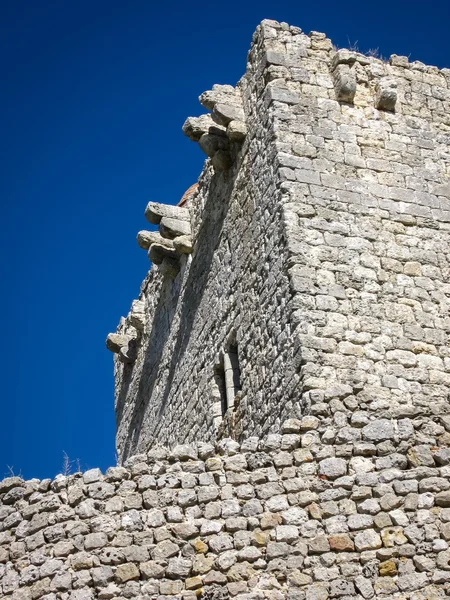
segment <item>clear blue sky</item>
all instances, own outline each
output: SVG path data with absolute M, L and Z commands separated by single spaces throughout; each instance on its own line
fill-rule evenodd
M 182 135 L 181 126 L 187 116 L 202 114 L 196 97 L 215 83 L 235 83 L 243 73 L 253 30 L 263 18 L 272 18 L 311 30 L 325 31 L 340 48 L 356 42 L 362 52 L 376 47 L 385 56 L 395 53 L 442 67 L 450 67 L 449 1 L 403 0 L 381 4 L 323 0 L 317 2 L 285 1 L 174 2 L 98 0 L 2 0 L 0 48 L 2 91 L 0 98 L 1 163 L 0 196 L 3 208 L 1 221 L 2 291 L 0 296 L 3 336 L 1 346 L 0 479 L 11 468 L 25 477 L 52 477 L 61 470 L 64 451 L 84 469 L 97 466 L 103 469 L 114 463 L 113 358 L 103 342 L 129 308 L 149 267 L 145 252 L 134 242 L 137 231 L 146 227 L 143 211 L 148 200 L 175 203 L 200 172 L 204 158 L 197 146 Z

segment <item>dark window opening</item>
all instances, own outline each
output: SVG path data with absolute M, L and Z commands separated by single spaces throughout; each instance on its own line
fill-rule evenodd
M 227 409 L 226 382 L 224 365 L 222 364 L 215 367 L 214 373 L 214 377 L 215 383 L 219 391 L 220 397 L 221 408 L 221 412 L 222 418 L 225 414 Z

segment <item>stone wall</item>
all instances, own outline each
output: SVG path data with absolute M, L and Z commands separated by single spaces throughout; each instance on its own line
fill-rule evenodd
M 178 441 L 214 440 L 221 423 L 225 431 L 239 437 L 244 431 L 260 435 L 295 411 L 290 398 L 295 396 L 299 378 L 293 359 L 294 342 L 290 335 L 291 290 L 285 261 L 286 245 L 280 202 L 281 194 L 276 169 L 276 148 L 272 142 L 274 134 L 260 78 L 245 76 L 236 89 L 224 85 L 206 94 L 206 106 L 211 95 L 221 95 L 223 88 L 233 90 L 246 110 L 247 139 L 231 143 L 232 166 L 224 171 L 214 166 L 213 159 L 207 161 L 196 192 L 189 205 L 194 246 L 192 254 L 179 256 L 179 273 L 172 279 L 155 264 L 142 290 L 140 301 L 145 303 L 145 330 L 137 339 L 137 359 L 130 364 L 116 359 L 116 383 L 117 447 L 121 459 L 148 448 L 155 441 L 172 444 Z M 221 398 L 214 374 L 231 340 L 237 345 L 241 384 L 234 413 L 229 412 L 222 423 Z M 128 318 L 118 329 L 119 334 L 135 335 Z M 213 124 L 214 130 L 221 132 L 220 125 Z
M 411 63 L 404 57 L 392 56 L 389 63 L 345 50 L 336 51 L 322 33 L 312 33 L 308 39 L 271 24 L 263 27 L 273 80 L 268 85 L 272 102 L 287 233 L 291 284 L 295 294 L 294 333 L 302 359 L 303 408 L 318 415 L 324 409 L 323 398 L 341 397 L 351 410 L 363 409 L 386 418 L 449 413 L 450 353 L 448 345 L 450 296 L 450 70 Z
M 128 459 L 124 466 L 110 468 L 103 476 L 98 469 L 41 481 L 12 477 L 0 482 L 0 596 L 6 600 L 80 600 L 107 599 L 166 600 L 224 599 L 253 600 L 324 600 L 328 598 L 430 600 L 450 596 L 450 416 L 394 420 L 374 419 L 359 411 L 350 415 L 338 410 L 326 420 L 311 416 L 285 421 L 279 434 L 249 438 L 240 445 L 228 437 L 215 446 L 205 443 L 177 446 L 171 450 L 160 447 Z
M 152 205 L 146 213 L 152 223 L 160 223 L 160 232 L 141 232 L 139 240 L 155 263 L 127 319 L 122 319 L 114 344 L 116 384 L 117 446 L 121 461 L 159 441 L 168 444 L 199 439 L 213 441 L 229 434 L 236 439 L 278 431 L 283 419 L 306 414 L 330 418 L 330 405 L 385 418 L 419 417 L 447 413 L 450 381 L 449 316 L 450 140 L 450 70 L 433 68 L 394 54 L 388 62 L 346 50 L 336 50 L 326 35 L 264 20 L 254 35 L 245 75 L 237 86 L 216 86 L 199 100 L 213 114 L 187 120 L 183 131 L 209 155 L 196 190 L 182 210 Z M 216 373 L 231 342 L 237 348 L 241 388 L 225 413 Z

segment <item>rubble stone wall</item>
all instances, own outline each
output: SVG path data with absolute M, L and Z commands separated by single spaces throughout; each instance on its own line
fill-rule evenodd
M 360 413 L 354 413 L 349 424 L 344 413 L 337 411 L 325 422 L 311 415 L 283 422 L 279 434 L 248 438 L 240 445 L 229 437 L 214 445 L 200 442 L 168 449 L 160 447 L 128 459 L 125 465 L 111 468 L 103 475 L 98 469 L 41 481 L 12 477 L 0 482 L 0 597 L 10 600 L 91 600 L 95 599 L 182 600 L 236 598 L 240 600 L 324 600 L 328 598 L 430 600 L 450 596 L 450 417 L 371 419 Z

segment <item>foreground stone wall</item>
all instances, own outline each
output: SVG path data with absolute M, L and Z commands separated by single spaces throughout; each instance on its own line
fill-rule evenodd
M 104 475 L 97 469 L 57 479 L 23 481 L 15 476 L 0 482 L 0 597 L 10 600 L 76 600 L 109 599 L 166 600 L 225 599 L 232 596 L 240 600 L 324 600 L 328 598 L 430 600 L 450 596 L 450 418 L 377 420 L 362 412 L 348 413 L 331 400 L 329 418 L 308 417 L 283 423 L 280 434 L 270 434 L 262 440 L 252 436 L 241 444 L 226 438 L 215 446 L 205 443 L 177 446 L 171 450 L 160 447 L 129 459 L 124 466 L 109 468 Z
M 380 418 L 418 417 L 448 413 L 450 384 L 449 319 L 450 137 L 450 70 L 431 67 L 394 55 L 388 62 L 346 50 L 336 50 L 326 35 L 266 20 L 256 30 L 244 76 L 237 86 L 216 86 L 199 99 L 212 114 L 187 120 L 183 131 L 209 155 L 196 190 L 182 209 L 150 207 L 150 222 L 160 224 L 160 233 L 141 232 L 139 240 L 156 263 L 145 281 L 137 304 L 119 326 L 115 350 L 117 445 L 120 461 L 159 442 L 170 444 L 198 439 L 213 441 L 229 434 L 236 439 L 277 431 L 285 418 L 307 414 L 328 416 L 327 401 L 336 400 L 352 411 L 362 410 Z M 224 415 L 215 374 L 231 339 L 237 347 L 241 389 Z

